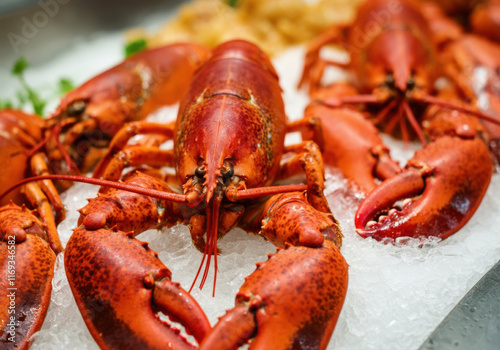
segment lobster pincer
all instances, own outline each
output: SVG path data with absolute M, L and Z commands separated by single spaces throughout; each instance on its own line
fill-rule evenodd
M 399 237 L 426 237 L 435 236 L 443 239 L 448 237 L 465 225 L 478 207 L 488 187 L 493 171 L 493 164 L 487 148 L 480 138 L 464 139 L 457 137 L 444 136 L 429 144 L 415 154 L 401 173 L 385 181 L 370 194 L 361 204 L 356 213 L 355 224 L 357 232 L 364 237 L 372 237 L 378 240 L 386 238 L 393 240 Z
M 245 343 L 250 343 L 250 349 L 291 349 L 300 348 L 323 349 L 327 346 L 341 310 L 346 293 L 348 276 L 347 265 L 339 250 L 342 238 L 338 223 L 330 215 L 316 210 L 309 205 L 303 193 L 287 193 L 273 196 L 257 208 L 248 211 L 242 227 L 250 231 L 256 231 L 278 247 L 277 253 L 270 255 L 268 261 L 257 264 L 257 269 L 246 278 L 236 297 L 236 305 L 223 316 L 200 345 L 200 349 L 233 349 Z
M 45 318 L 50 300 L 56 255 L 47 242 L 47 231 L 45 226 L 31 210 L 12 203 L 0 208 L 0 287 L 3 292 L 0 297 L 0 325 L 1 329 L 0 340 L 3 349 L 28 349 L 30 337 L 40 329 Z
M 100 229 L 93 231 L 88 230 L 83 226 L 79 226 L 68 243 L 65 255 L 65 266 L 73 294 L 84 319 L 92 335 L 102 349 L 166 349 L 194 349 L 194 345 L 188 343 L 179 331 L 161 319 L 157 313 L 161 312 L 171 319 L 185 326 L 188 333 L 193 335 L 199 343 L 210 328 L 207 318 L 194 299 L 176 283 L 171 281 L 171 272 L 158 258 L 157 254 L 148 248 L 147 244 L 139 241 L 130 234 L 117 230 Z
M 121 190 L 110 190 L 97 198 L 89 200 L 88 205 L 81 209 L 80 226 L 76 229 L 68 243 L 65 254 L 65 266 L 71 288 L 77 304 L 92 335 L 102 349 L 114 348 L 188 349 L 195 348 L 168 323 L 160 319 L 157 313 L 162 312 L 172 320 L 185 326 L 187 332 L 200 342 L 211 327 L 208 320 L 196 301 L 176 283 L 171 281 L 171 272 L 158 258 L 157 254 L 148 247 L 147 243 L 135 239 L 133 235 L 148 229 L 171 225 L 182 220 L 181 211 L 176 203 L 157 199 Z M 138 172 L 132 172 L 123 178 L 123 183 L 137 187 L 172 192 L 170 188 L 160 180 Z

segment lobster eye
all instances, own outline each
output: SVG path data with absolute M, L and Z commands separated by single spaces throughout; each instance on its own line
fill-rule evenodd
M 230 178 L 234 175 L 234 170 L 232 165 L 228 164 L 229 165 L 225 165 L 221 170 L 221 172 L 223 176 L 226 180 Z
M 205 176 L 206 172 L 205 168 L 204 166 L 200 166 L 195 169 L 195 176 L 199 178 L 203 178 Z
M 394 76 L 390 73 L 389 73 L 386 75 L 385 84 L 389 86 L 394 86 L 395 80 L 394 81 Z
M 78 100 L 73 102 L 67 107 L 67 111 L 66 112 L 68 116 L 74 116 L 82 114 L 86 107 L 86 105 L 85 101 Z
M 412 77 L 411 76 L 407 83 L 407 89 L 410 90 L 414 88 L 415 88 L 416 84 L 414 78 Z

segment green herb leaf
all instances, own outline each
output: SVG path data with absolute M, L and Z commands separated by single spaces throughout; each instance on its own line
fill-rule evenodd
M 29 66 L 28 61 L 23 57 L 22 57 L 16 61 L 12 69 L 12 74 L 18 77 L 22 86 L 23 90 L 17 92 L 17 97 L 20 104 L 20 109 L 28 100 L 32 105 L 34 112 L 40 116 L 43 116 L 43 112 L 47 102 L 42 99 L 37 92 L 32 89 L 27 83 L 24 78 L 24 72 Z
M 233 8 L 235 8 L 240 4 L 241 0 L 224 0 L 225 3 L 229 6 Z
M 12 69 L 12 73 L 13 75 L 21 77 L 26 69 L 27 69 L 29 65 L 25 57 L 21 57 L 15 62 L 13 67 Z
M 8 100 L 0 100 L 0 109 L 13 108 L 14 106 L 12 101 Z
M 27 93 L 26 95 L 25 91 L 17 91 L 16 94 L 17 100 L 18 98 L 19 108 L 21 108 L 26 103 L 28 98 L 27 97 Z
M 59 80 L 59 84 L 58 91 L 60 95 L 63 95 L 72 90 L 75 88 L 74 84 L 70 79 L 66 78 L 62 78 Z
M 47 103 L 47 101 L 42 100 L 38 94 L 38 93 L 33 90 L 26 85 L 25 84 L 25 88 L 27 91 L 28 95 L 28 99 L 31 103 L 33 107 L 35 113 L 40 116 L 43 116 L 44 109 Z
M 146 49 L 147 45 L 146 39 L 142 38 L 138 39 L 130 42 L 126 44 L 125 49 L 125 57 L 127 58 L 133 55 Z

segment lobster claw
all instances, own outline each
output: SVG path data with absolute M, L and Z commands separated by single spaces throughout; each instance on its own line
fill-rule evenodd
M 370 237 L 379 240 L 394 240 L 399 237 L 427 237 L 434 236 L 443 239 L 448 237 L 465 225 L 472 216 L 479 205 L 488 187 L 493 171 L 493 165 L 488 150 L 483 141 L 478 138 L 468 139 L 447 136 L 438 139 L 416 152 L 402 173 L 385 181 L 365 198 L 358 209 L 355 219 L 356 230 L 363 238 Z M 403 201 L 402 208 L 397 202 Z
M 170 281 L 171 271 L 163 265 L 155 252 L 148 248 L 147 243 L 140 242 L 132 236 L 116 229 L 89 231 L 80 225 L 75 231 L 68 243 L 65 255 L 65 268 L 72 291 L 83 318 L 95 340 L 102 349 L 116 348 L 123 349 L 194 349 L 193 345 L 187 342 L 177 329 L 171 327 L 167 322 L 160 319 L 156 312 L 162 312 L 172 320 L 183 325 L 188 333 L 193 335 L 197 341 L 201 341 L 210 328 L 208 320 L 196 301 L 176 283 Z
M 293 349 L 298 348 L 323 349 L 327 346 L 341 310 L 347 287 L 347 264 L 336 246 L 329 241 L 325 241 L 322 247 L 314 248 L 286 245 L 286 249 L 280 249 L 264 263 L 258 263 L 256 271 L 246 278 L 236 297 L 236 306 L 225 314 L 200 345 L 200 349 L 233 349 L 251 340 L 250 349 Z
M 2 292 L 0 296 L 0 341 L 2 349 L 27 349 L 29 345 L 29 340 L 34 333 L 40 330 L 49 306 L 56 257 L 49 244 L 40 236 L 44 236 L 43 225 L 27 208 L 11 204 L 0 209 L 0 288 Z

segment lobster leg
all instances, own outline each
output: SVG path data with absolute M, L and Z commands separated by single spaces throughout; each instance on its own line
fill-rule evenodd
M 323 151 L 325 147 L 325 142 L 323 134 L 323 130 L 321 120 L 317 117 L 313 115 L 306 115 L 304 118 L 287 124 L 287 133 L 298 132 L 306 133 L 309 135 L 309 139 L 313 141 L 317 144 L 321 151 Z
M 161 150 L 155 147 L 135 146 L 129 146 L 115 155 L 115 157 L 111 160 L 101 178 L 108 180 L 117 180 L 120 178 L 123 171 L 126 167 L 134 167 L 142 165 L 147 165 L 158 168 L 165 166 L 170 167 L 174 167 L 174 156 L 172 150 Z
M 105 193 L 100 195 L 96 198 L 90 199 L 88 204 L 79 211 L 81 215 L 78 222 L 79 225 L 84 225 L 87 229 L 94 230 L 107 227 L 116 227 L 120 230 L 125 231 L 132 231 L 136 234 L 148 229 L 159 228 L 165 226 L 169 227 L 182 220 L 183 215 L 182 211 L 182 207 L 170 201 L 160 200 L 147 196 L 137 194 L 122 190 L 110 189 Z M 139 171 L 135 171 L 127 174 L 121 179 L 123 183 L 137 187 L 157 190 L 167 192 L 174 192 L 162 180 L 145 174 Z
M 25 207 L 21 207 L 11 204 L 0 208 L 0 287 L 2 291 L 0 298 L 0 341 L 3 349 L 28 349 L 30 337 L 41 328 L 49 306 L 52 287 L 52 281 L 56 256 L 45 239 L 44 224 Z
M 372 237 L 378 240 L 387 239 L 394 240 L 399 237 L 426 237 L 435 236 L 443 239 L 448 237 L 465 225 L 478 207 L 488 187 L 493 171 L 493 166 L 488 150 L 483 141 L 478 138 L 470 139 L 463 139 L 456 137 L 445 136 L 427 145 L 415 154 L 401 173 L 385 181 L 365 198 L 359 207 L 355 219 L 356 230 L 362 237 Z M 398 201 L 404 200 L 402 207 L 394 208 Z
M 165 124 L 146 122 L 134 122 L 129 124 L 120 130 L 113 139 L 110 144 L 108 152 L 98 165 L 93 176 L 97 178 L 102 177 L 108 165 L 119 152 L 125 148 L 128 142 L 133 136 L 140 135 L 162 135 L 167 140 L 172 139 L 174 131 L 174 124 Z
M 261 218 L 264 223 L 260 234 L 286 249 L 280 249 L 264 263 L 258 263 L 256 271 L 246 278 L 236 297 L 236 306 L 224 315 L 200 345 L 200 349 L 233 349 L 249 341 L 251 349 L 325 349 L 333 331 L 343 304 L 347 288 L 347 265 L 335 243 L 341 240 L 340 231 L 329 215 L 316 210 L 309 205 L 302 193 L 289 193 L 272 197 L 262 206 L 255 210 L 260 211 L 256 218 L 254 211 L 245 219 L 249 221 L 257 218 L 254 222 L 247 222 L 248 228 L 257 226 Z M 307 243 L 305 246 L 293 246 L 285 242 Z
M 297 87 L 301 87 L 308 83 L 309 83 L 309 94 L 313 93 L 321 87 L 321 81 L 325 68 L 329 65 L 339 66 L 346 69 L 349 65 L 325 60 L 320 57 L 320 52 L 322 48 L 329 44 L 339 44 L 345 35 L 343 31 L 348 25 L 339 25 L 330 28 L 312 41 L 308 46 L 303 70 L 301 78 Z
M 173 224 L 182 220 L 182 210 L 175 203 L 119 190 L 113 190 L 89 201 L 88 205 L 81 209 L 80 225 L 75 231 L 68 243 L 65 254 L 65 267 L 73 294 L 85 321 L 92 335 L 101 348 L 139 349 L 195 349 L 176 330 L 158 317 L 157 312 L 162 312 L 171 319 L 185 326 L 188 333 L 193 335 L 199 343 L 210 328 L 208 320 L 196 301 L 176 283 L 171 281 L 171 272 L 158 258 L 157 254 L 148 248 L 147 244 L 132 237 L 144 230 Z M 138 172 L 126 174 L 123 179 L 125 183 L 140 187 L 172 192 L 163 181 Z M 126 233 L 120 230 L 134 230 Z
M 56 215 L 55 220 L 55 224 L 58 224 L 65 219 L 65 210 L 61 200 L 59 194 L 52 181 L 48 180 L 44 180 L 39 183 L 43 192 L 47 197 L 54 210 Z M 44 157 L 41 153 L 37 153 L 31 157 L 31 167 L 32 173 L 36 176 L 48 175 L 49 173 L 46 162 Z
M 323 212 L 331 212 L 323 192 L 325 188 L 324 181 L 324 168 L 322 155 L 317 144 L 311 141 L 304 141 L 295 145 L 285 147 L 285 152 L 296 153 L 296 156 L 286 161 L 281 165 L 277 180 L 289 178 L 302 172 L 305 172 L 308 188 L 308 199 L 313 207 Z

